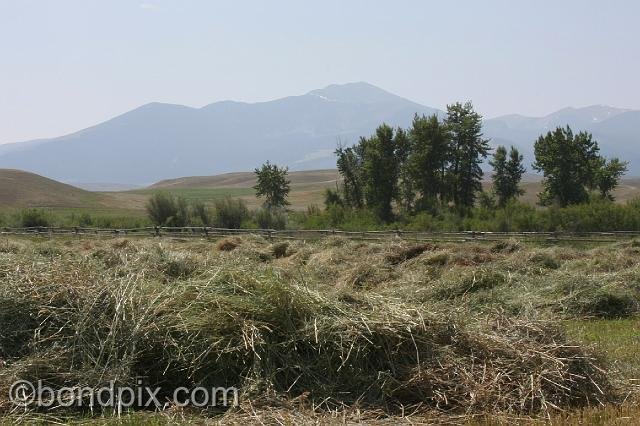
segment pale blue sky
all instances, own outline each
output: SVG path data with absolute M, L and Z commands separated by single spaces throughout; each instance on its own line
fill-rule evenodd
M 470 99 L 487 118 L 512 112 L 540 116 L 566 106 L 601 104 L 640 109 L 640 0 L 572 1 L 442 1 L 360 1 L 338 0 L 306 1 L 186 1 L 152 0 L 68 1 L 0 0 L 0 143 L 56 136 L 92 125 L 150 101 L 157 101 L 199 106 L 223 99 L 258 101 L 302 93 L 334 83 L 365 81 L 426 105 L 441 108 L 453 101 Z

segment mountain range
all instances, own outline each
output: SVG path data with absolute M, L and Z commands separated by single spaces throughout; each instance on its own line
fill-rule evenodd
M 160 180 L 184 176 L 211 175 L 227 172 L 251 170 L 267 160 L 289 166 L 293 171 L 335 167 L 335 159 L 332 153 L 338 143 L 349 144 L 356 142 L 359 137 L 371 134 L 378 125 L 384 122 L 393 126 L 409 127 L 414 114 L 437 114 L 444 117 L 443 111 L 414 102 L 363 82 L 340 85 L 333 85 L 298 96 L 292 96 L 266 102 L 251 103 L 224 101 L 197 108 L 171 104 L 150 103 L 99 124 L 71 134 L 55 138 L 0 145 L 0 168 L 22 169 L 75 185 L 90 183 L 129 185 L 146 185 Z M 599 142 L 603 153 L 630 161 L 630 175 L 640 175 L 640 111 L 603 106 L 592 106 L 584 108 L 567 108 L 539 118 L 510 115 L 484 120 L 484 132 L 493 145 L 515 145 L 523 152 L 528 169 L 533 159 L 533 143 L 539 135 L 558 126 L 570 125 L 573 129 L 590 131 Z

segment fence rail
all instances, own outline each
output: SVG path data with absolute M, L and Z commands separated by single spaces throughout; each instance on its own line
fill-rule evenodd
M 153 237 L 186 237 L 209 238 L 239 235 L 257 235 L 272 239 L 317 239 L 333 236 L 340 236 L 352 239 L 367 240 L 381 240 L 398 239 L 418 241 L 497 241 L 513 238 L 521 240 L 540 241 L 551 241 L 612 242 L 640 237 L 640 232 L 636 231 L 588 232 L 494 232 L 474 231 L 452 232 L 435 231 L 431 232 L 394 230 L 390 231 L 351 231 L 329 230 L 286 230 L 264 229 L 232 229 L 208 227 L 152 227 L 117 229 L 77 227 L 46 227 L 12 228 L 5 227 L 0 229 L 0 235 L 70 236 L 110 236 Z

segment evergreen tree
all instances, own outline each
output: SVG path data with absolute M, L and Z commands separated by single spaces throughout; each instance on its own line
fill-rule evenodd
M 268 161 L 260 167 L 254 170 L 257 179 L 257 183 L 254 187 L 257 197 L 265 197 L 265 202 L 264 204 L 267 209 L 278 208 L 282 208 L 290 204 L 286 199 L 290 191 L 290 182 L 287 178 L 288 172 L 288 168 L 281 168 Z
M 480 165 L 487 156 L 490 149 L 488 144 L 489 140 L 483 138 L 482 129 L 482 118 L 473 108 L 472 103 L 468 102 L 463 105 L 459 103 L 447 106 L 447 117 L 445 121 L 451 136 L 451 156 L 447 176 L 447 180 L 450 187 L 450 196 L 459 212 L 464 213 L 474 205 L 477 193 L 483 188 L 481 183 L 483 172 Z
M 587 201 L 589 196 L 586 188 L 595 186 L 597 171 L 602 165 L 602 159 L 599 155 L 599 146 L 590 133 L 582 132 L 575 135 L 569 126 L 565 128 L 559 127 L 543 136 L 539 137 L 535 144 L 535 161 L 533 168 L 544 173 L 543 190 L 539 197 L 541 204 L 546 205 L 554 203 L 563 206 Z M 605 188 L 610 185 L 603 185 Z
M 526 170 L 522 164 L 523 157 L 516 148 L 511 147 L 509 154 L 509 158 L 507 160 L 507 149 L 503 146 L 498 146 L 490 163 L 493 168 L 493 189 L 497 197 L 497 202 L 500 207 L 504 207 L 508 201 L 522 194 L 523 190 L 519 186 L 522 176 Z
M 450 135 L 446 125 L 440 122 L 435 114 L 429 117 L 415 115 L 409 134 L 411 145 L 410 153 L 407 160 L 407 170 L 415 190 L 419 191 L 421 197 L 419 201 L 421 210 L 434 204 L 438 201 L 443 201 L 447 197 L 446 172 L 450 154 Z

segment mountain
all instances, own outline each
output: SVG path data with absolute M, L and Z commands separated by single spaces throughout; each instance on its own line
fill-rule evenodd
M 0 167 L 23 169 L 76 185 L 88 182 L 99 182 L 103 188 L 150 184 L 157 181 L 185 176 L 206 176 L 230 172 L 251 170 L 268 160 L 298 170 L 335 168 L 334 149 L 338 143 L 352 144 L 361 136 L 370 135 L 383 121 L 393 126 L 409 126 L 415 113 L 444 115 L 440 110 L 419 104 L 363 82 L 339 85 L 333 85 L 298 96 L 291 96 L 267 102 L 251 103 L 224 101 L 197 108 L 170 104 L 150 103 L 97 125 L 66 136 L 0 146 Z M 485 120 L 484 134 L 492 139 L 492 145 L 516 145 L 523 152 L 528 170 L 533 159 L 533 143 L 539 135 L 559 126 L 569 125 L 575 130 L 583 129 L 592 132 L 606 155 L 615 155 L 631 162 L 630 175 L 640 175 L 640 112 L 604 106 L 592 106 L 584 108 L 566 108 L 543 117 L 528 117 L 511 115 Z
M 489 137 L 493 146 L 500 145 L 514 145 L 524 154 L 526 166 L 530 171 L 534 156 L 534 144 L 538 137 L 559 126 L 563 127 L 569 125 L 575 132 L 583 130 L 590 132 L 598 142 L 603 154 L 610 157 L 615 156 L 630 162 L 628 175 L 640 176 L 640 111 L 616 108 L 600 105 L 581 108 L 566 108 L 543 117 L 527 117 L 519 115 L 509 115 L 485 120 L 483 129 L 485 136 Z
M 293 169 L 331 168 L 336 165 L 332 153 L 339 141 L 349 144 L 355 142 L 360 136 L 370 134 L 382 121 L 394 126 L 407 126 L 415 113 L 424 114 L 442 113 L 435 109 L 420 105 L 366 83 L 352 83 L 343 85 L 334 85 L 299 96 L 293 96 L 267 102 L 247 103 L 228 101 L 218 102 L 199 108 L 157 103 L 148 104 L 90 128 L 62 137 L 0 147 L 0 166 L 28 170 L 70 183 L 101 182 L 124 184 L 147 184 L 163 179 L 182 176 L 209 175 L 241 170 L 251 170 L 267 160 L 288 165 Z

